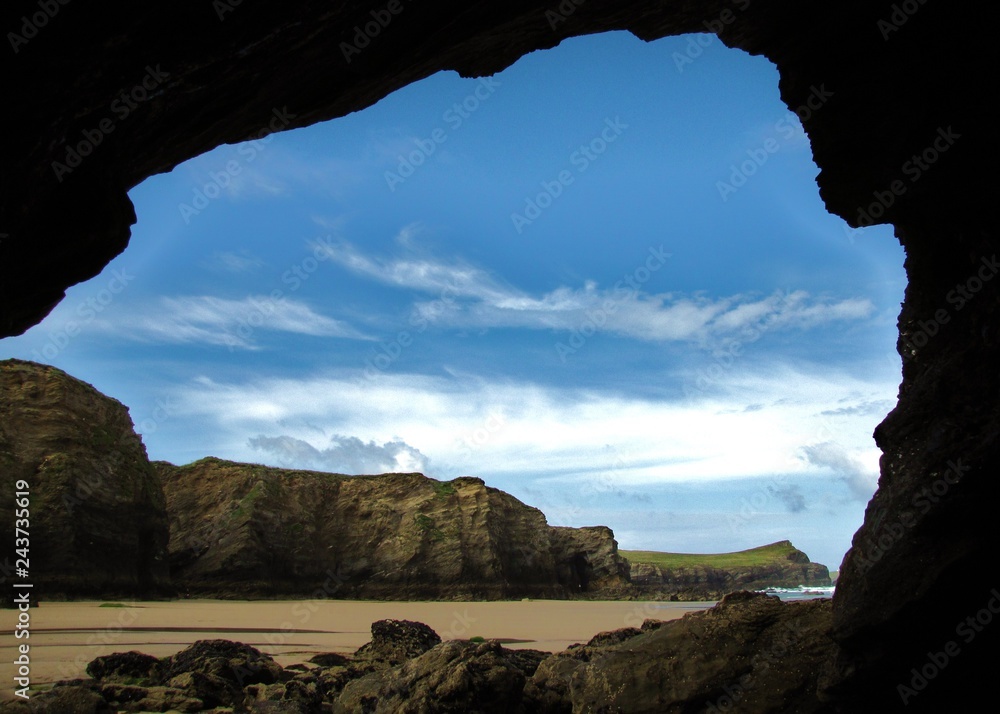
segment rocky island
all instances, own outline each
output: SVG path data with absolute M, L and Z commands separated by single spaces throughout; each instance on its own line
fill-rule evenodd
M 713 555 L 668 553 L 647 551 L 620 551 L 630 564 L 630 579 L 634 589 L 654 597 L 666 593 L 681 600 L 721 599 L 725 594 L 740 590 L 763 590 L 769 588 L 795 588 L 799 586 L 830 587 L 832 583 L 828 567 L 811 561 L 807 555 L 786 540 L 740 552 Z

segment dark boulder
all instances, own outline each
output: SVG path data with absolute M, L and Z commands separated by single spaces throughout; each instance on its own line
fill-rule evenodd
M 828 633 L 832 621 L 830 600 L 786 604 L 774 597 L 751 593 L 734 593 L 710 610 L 691 614 L 612 644 L 616 637 L 600 637 L 598 647 L 589 645 L 566 651 L 543 661 L 525 688 L 525 709 L 542 714 L 567 714 L 571 712 L 626 711 L 630 714 L 683 714 L 716 709 L 751 714 L 786 712 L 806 713 L 824 711 L 818 692 L 820 673 L 829 665 L 835 650 Z
M 26 701 L 16 700 L 0 705 L 0 710 L 5 714 L 115 714 L 115 711 L 107 701 L 89 687 L 77 686 L 57 687 L 48 691 L 34 694 Z
M 612 631 L 603 632 L 599 633 L 589 640 L 586 645 L 588 647 L 599 647 L 617 644 L 642 634 L 643 631 L 638 628 L 632 627 L 628 627 Z
M 147 685 L 156 684 L 162 682 L 162 661 L 156 657 L 135 651 L 131 651 L 98 657 L 90 662 L 86 668 L 87 674 L 97 680 L 107 683 L 143 684 Z
M 100 686 L 99 690 L 104 699 L 110 703 L 115 711 L 124 712 L 140 712 L 144 713 L 155 712 L 202 712 L 207 704 L 202 700 L 191 696 L 187 691 L 171 687 L 159 686 L 143 687 L 108 684 Z
M 310 658 L 308 662 L 323 667 L 346 666 L 351 660 L 347 656 L 337 653 L 319 653 Z
M 251 685 L 245 688 L 243 706 L 249 712 L 267 712 L 297 714 L 321 714 L 323 697 L 316 682 L 305 682 L 296 678 L 285 683 L 268 685 L 262 684 Z
M 271 684 L 281 679 L 282 668 L 268 655 L 249 645 L 225 640 L 200 640 L 166 660 L 164 678 L 173 678 L 186 673 L 195 673 L 217 677 L 241 689 L 250 684 Z
M 187 696 L 200 700 L 208 707 L 219 707 L 232 706 L 242 701 L 242 692 L 236 683 L 215 674 L 206 673 L 197 671 L 188 671 L 171 678 L 167 682 L 167 687 L 184 692 Z
M 441 643 L 441 638 L 435 631 L 425 624 L 411 621 L 387 619 L 373 622 L 371 626 L 372 640 L 357 650 L 355 658 L 361 660 L 375 660 L 388 662 L 392 664 L 399 664 L 422 654 Z
M 473 643 L 468 641 L 453 640 L 443 643 L 402 665 L 366 676 L 348 683 L 334 705 L 334 713 L 365 712 L 369 714 L 416 714 L 420 712 L 433 712 L 437 714 L 506 714 L 519 711 L 524 685 L 526 679 L 521 669 L 512 662 L 509 651 L 502 648 L 498 642 Z

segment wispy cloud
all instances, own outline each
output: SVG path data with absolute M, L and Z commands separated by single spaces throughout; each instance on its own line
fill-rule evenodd
M 229 250 L 224 252 L 215 252 L 204 264 L 208 269 L 232 273 L 243 273 L 250 272 L 264 265 L 264 261 L 259 257 L 245 251 L 234 252 Z
M 311 193 L 342 198 L 346 190 L 358 184 L 371 169 L 379 165 L 372 157 L 362 156 L 347 158 L 304 154 L 274 141 L 274 136 L 243 143 L 237 146 L 223 146 L 186 163 L 185 167 L 195 187 L 215 186 L 220 193 L 233 200 L 295 195 Z
M 320 337 L 334 337 L 356 339 L 369 339 L 348 324 L 317 313 L 307 304 L 287 298 L 275 300 L 269 296 L 257 295 L 238 300 L 207 296 L 162 297 L 156 302 L 132 307 L 110 319 L 100 319 L 93 324 L 99 329 L 132 340 L 157 343 L 221 345 L 243 349 L 257 349 L 255 335 L 259 332 L 283 332 Z
M 347 474 L 377 474 L 389 472 L 426 472 L 430 460 L 417 449 L 398 439 L 379 444 L 373 441 L 365 442 L 356 437 L 334 435 L 329 441 L 330 446 L 318 448 L 304 440 L 285 435 L 274 437 L 262 435 L 248 439 L 252 448 L 271 454 L 277 460 L 279 465 L 302 468 L 306 467 Z
M 786 484 L 771 487 L 771 493 L 784 505 L 788 512 L 793 513 L 798 513 L 806 510 L 806 499 L 798 485 L 792 484 Z
M 860 404 L 894 387 L 893 378 L 867 381 L 826 370 L 814 373 L 773 366 L 735 375 L 710 396 L 681 400 L 499 380 L 456 374 L 446 377 L 411 374 L 385 375 L 376 382 L 360 381 L 355 373 L 223 383 L 203 378 L 172 395 L 187 419 L 214 434 L 227 434 L 224 457 L 253 460 L 265 446 L 286 465 L 315 466 L 328 456 L 339 459 L 359 443 L 336 440 L 328 445 L 316 445 L 317 426 L 328 434 L 351 434 L 367 446 L 408 445 L 434 465 L 434 476 L 503 474 L 577 488 L 597 477 L 625 485 L 813 474 L 818 479 L 830 471 L 802 458 L 803 449 L 818 443 L 817 435 L 834 444 L 859 474 L 876 470 L 879 454 L 871 439 L 872 418 L 855 415 L 824 416 L 820 413 L 833 401 L 850 394 Z M 791 491 L 779 497 L 789 511 L 803 506 L 801 497 Z M 608 472 L 608 446 L 625 456 Z M 272 434 L 280 422 L 282 436 L 259 442 L 261 434 Z M 860 494 L 865 482 L 859 479 L 847 483 Z M 742 408 L 752 400 L 762 407 L 749 413 Z
M 345 241 L 326 247 L 330 258 L 350 271 L 389 286 L 432 295 L 432 300 L 415 299 L 413 309 L 418 319 L 444 327 L 473 328 L 509 327 L 571 331 L 590 324 L 596 330 L 652 342 L 683 341 L 705 343 L 750 329 L 807 329 L 839 321 L 855 321 L 869 318 L 876 309 L 870 300 L 863 298 L 836 299 L 812 296 L 807 291 L 778 291 L 766 296 L 743 294 L 720 297 L 674 293 L 649 294 L 636 289 L 627 276 L 611 287 L 602 287 L 591 280 L 578 287 L 561 286 L 537 296 L 510 285 L 488 271 L 460 260 L 448 262 L 426 257 L 404 257 L 382 258 L 369 256 Z M 413 243 L 409 235 L 403 245 Z
M 814 466 L 831 471 L 847 485 L 855 498 L 865 501 L 869 500 L 877 484 L 878 476 L 878 470 L 866 465 L 844 449 L 842 445 L 830 441 L 804 446 L 802 449 L 805 459 Z

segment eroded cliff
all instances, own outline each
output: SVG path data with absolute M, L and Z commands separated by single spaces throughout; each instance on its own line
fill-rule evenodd
M 3 485 L 0 503 L 4 532 L 14 539 L 14 485 L 23 479 L 29 492 L 29 578 L 16 578 L 32 583 L 34 600 L 65 594 L 80 596 L 154 594 L 166 590 L 169 578 L 167 558 L 168 527 L 162 490 L 125 406 L 56 368 L 15 360 L 0 361 L 0 473 Z M 8 580 L 14 575 L 11 562 L 5 562 L 3 573 Z
M 628 582 L 627 562 L 619 556 L 611 530 L 603 527 L 577 529 L 548 527 L 543 513 L 471 476 L 442 483 L 417 473 L 353 476 L 280 469 L 207 458 L 182 467 L 156 462 L 163 484 L 171 524 L 170 557 L 175 585 L 182 591 L 230 596 L 323 593 L 327 597 L 410 599 L 487 599 L 532 596 L 564 597 L 624 587 Z

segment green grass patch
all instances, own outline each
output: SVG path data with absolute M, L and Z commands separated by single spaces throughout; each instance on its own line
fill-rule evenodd
M 115 603 L 103 603 L 98 607 L 105 608 L 125 608 L 130 606 L 123 603 L 119 603 L 113 602 Z
M 482 643 L 486 641 L 484 637 L 480 636 L 474 636 L 469 638 L 469 641 L 475 643 Z
M 450 482 L 435 482 L 433 486 L 435 497 L 441 500 L 445 500 L 452 495 L 456 493 L 456 490 Z
M 417 527 L 424 533 L 428 534 L 432 541 L 439 541 L 444 539 L 445 535 L 436 525 L 435 520 L 423 514 L 416 514 L 415 519 Z
M 651 551 L 633 551 L 619 550 L 620 554 L 631 562 L 651 564 L 670 569 L 701 566 L 720 568 L 747 567 L 769 565 L 778 562 L 787 562 L 788 556 L 796 550 L 787 540 L 778 543 L 738 552 L 715 554 L 692 554 Z
M 266 495 L 267 488 L 267 484 L 266 480 L 259 480 L 251 489 L 239 502 L 237 507 L 233 512 L 231 517 L 239 519 L 250 516 L 254 509 L 256 502 Z

